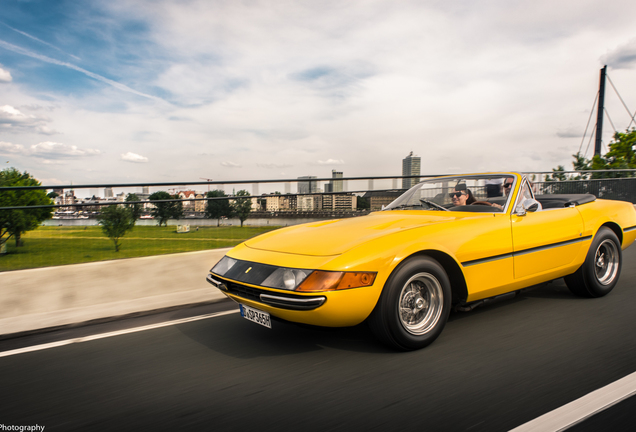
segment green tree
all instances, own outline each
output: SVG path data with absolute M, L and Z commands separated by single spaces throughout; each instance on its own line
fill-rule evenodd
M 370 209 L 370 199 L 367 197 L 366 197 L 361 196 L 357 197 L 357 203 L 356 208 L 359 210 Z
M 130 210 L 131 214 L 135 221 L 138 220 L 141 215 L 142 211 L 142 205 L 140 204 L 126 204 L 126 207 Z M 127 202 L 133 202 L 140 201 L 140 200 L 137 195 L 133 193 L 128 193 L 125 200 Z
M 574 170 L 579 171 L 583 171 L 590 170 L 590 162 L 579 153 L 578 154 L 573 155 L 574 159 L 573 166 Z M 575 176 L 572 180 L 585 180 L 589 178 L 589 174 L 585 173 Z
M 239 218 L 242 228 L 244 222 L 248 217 L 251 211 L 251 199 L 246 197 L 250 196 L 249 192 L 245 190 L 239 190 L 235 195 L 241 198 L 236 198 L 232 206 L 234 215 Z
M 172 202 L 158 202 L 154 203 L 155 208 L 151 210 L 151 213 L 155 218 L 159 220 L 159 227 L 163 224 L 167 225 L 167 221 L 172 218 L 177 220 L 183 217 L 183 207 L 181 201 L 174 201 Z M 178 198 L 164 191 L 159 191 L 149 195 L 149 201 L 155 201 L 175 199 Z
M 558 167 L 552 169 L 553 173 L 551 177 L 549 175 L 547 176 L 545 181 L 547 182 L 560 181 L 564 181 L 566 180 L 566 176 L 564 173 L 565 169 L 563 165 L 558 165 Z
M 52 213 L 52 208 L 40 208 L 36 209 L 14 210 L 0 210 L 0 247 L 5 243 L 13 236 L 17 247 L 22 245 L 21 239 L 21 235 L 25 232 L 35 229 L 45 220 L 50 218 Z M 53 203 L 47 195 L 45 190 L 13 190 L 13 191 L 0 191 L 0 207 L 34 206 L 45 205 L 52 205 Z M 41 186 L 41 183 L 26 172 L 20 173 L 16 168 L 10 168 L 0 171 L 0 187 L 21 186 Z
M 217 226 L 220 226 L 220 219 L 223 217 L 231 217 L 232 213 L 232 207 L 228 199 L 215 199 L 206 201 L 205 216 L 206 218 L 217 219 Z M 226 197 L 227 195 L 221 190 L 215 190 L 211 191 L 208 191 L 206 195 L 207 198 L 211 198 Z
M 607 172 L 592 173 L 591 179 L 633 177 L 634 173 L 619 172 L 621 170 L 636 168 L 636 129 L 628 130 L 623 133 L 617 132 L 608 146 L 610 150 L 604 155 L 595 155 L 590 159 L 585 158 L 579 153 L 573 155 L 574 159 L 573 166 L 575 170 L 613 170 L 618 172 Z M 583 174 L 572 179 L 574 180 L 588 179 L 589 174 Z M 559 169 L 553 169 L 554 172 Z
M 135 220 L 132 209 L 120 206 L 121 205 L 109 205 L 102 209 L 100 214 L 98 217 L 99 223 L 102 227 L 102 231 L 114 242 L 116 252 L 119 251 L 121 244 L 120 240 L 128 231 L 133 229 L 135 224 Z

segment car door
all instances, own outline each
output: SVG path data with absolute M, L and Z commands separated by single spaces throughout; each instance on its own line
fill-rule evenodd
M 511 215 L 511 225 L 513 244 L 513 256 L 514 278 L 519 279 L 551 273 L 571 263 L 582 247 L 583 223 L 582 217 L 575 207 L 543 210 L 528 212 L 523 215 L 519 214 L 521 198 L 530 191 L 529 185 L 526 181 L 522 186 L 517 204 Z

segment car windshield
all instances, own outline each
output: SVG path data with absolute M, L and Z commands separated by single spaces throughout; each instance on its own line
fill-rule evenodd
M 501 212 L 506 210 L 511 192 L 515 187 L 516 177 L 510 174 L 489 174 L 483 175 L 444 177 L 431 179 L 420 183 L 408 190 L 385 208 L 384 211 L 406 209 L 452 211 L 491 212 Z

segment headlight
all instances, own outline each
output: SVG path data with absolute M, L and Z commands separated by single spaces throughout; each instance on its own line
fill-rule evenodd
M 220 276 L 223 276 L 236 264 L 237 260 L 225 256 L 212 268 L 211 272 L 212 272 Z
M 311 270 L 301 269 L 278 268 L 262 282 L 261 285 L 266 287 L 290 290 L 296 289 L 305 279 L 311 272 Z

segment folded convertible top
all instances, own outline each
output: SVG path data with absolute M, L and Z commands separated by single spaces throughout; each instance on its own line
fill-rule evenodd
M 597 197 L 591 194 L 546 194 L 544 195 L 536 195 L 535 198 L 541 203 L 543 208 L 555 208 L 576 206 L 595 201 Z

